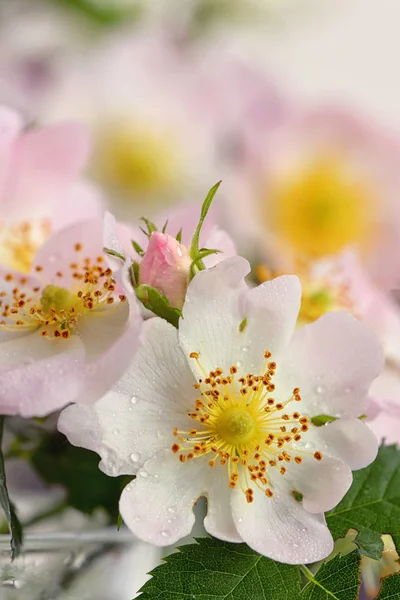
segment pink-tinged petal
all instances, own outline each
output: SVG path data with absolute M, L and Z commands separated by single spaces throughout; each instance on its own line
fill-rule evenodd
M 173 444 L 173 428 L 183 426 L 183 419 L 173 411 L 166 409 L 161 409 L 156 405 L 150 405 L 134 398 L 112 391 L 91 405 L 76 404 L 63 410 L 58 420 L 58 429 L 66 435 L 68 439 L 73 445 L 86 448 L 95 452 L 101 457 L 99 468 L 109 476 L 116 476 L 126 474 L 136 474 L 139 468 L 156 453 Z
M 314 416 L 321 414 L 336 416 L 350 416 L 357 417 L 365 413 L 369 388 L 372 382 L 382 371 L 384 361 L 382 349 L 376 336 L 363 324 L 349 314 L 342 312 L 330 312 L 316 321 L 297 330 L 288 349 L 284 362 L 278 366 L 274 382 L 280 399 L 290 398 L 294 387 L 299 387 L 302 400 L 299 404 L 299 409 L 309 415 Z
M 219 539 L 233 543 L 242 542 L 242 538 L 238 533 L 233 520 L 230 508 L 230 500 L 232 491 L 228 484 L 226 469 L 217 463 L 212 469 L 211 478 L 210 476 L 206 494 L 207 500 L 207 514 L 204 520 L 204 527 L 209 534 Z
M 104 199 L 99 189 L 91 183 L 80 180 L 72 185 L 67 192 L 63 202 L 56 202 L 52 205 L 51 218 L 52 224 L 54 231 L 67 227 L 78 221 L 84 221 L 98 218 L 102 218 L 104 210 Z
M 243 540 L 254 550 L 267 557 L 288 564 L 300 564 L 316 562 L 323 559 L 329 555 L 333 549 L 333 540 L 322 514 L 312 514 L 305 510 L 300 502 L 297 502 L 289 491 L 281 491 L 278 497 L 267 498 L 262 492 L 255 487 L 253 503 L 248 504 L 242 491 L 234 491 L 231 502 L 233 517 L 236 527 Z
M 371 388 L 371 393 L 374 399 L 372 410 L 369 408 L 367 412 L 368 418 L 367 423 L 379 440 L 387 444 L 395 443 L 400 444 L 400 377 L 394 369 L 386 368 L 383 372 L 374 382 Z
M 245 285 L 244 277 L 247 273 L 248 263 L 242 257 L 234 257 L 220 263 L 210 270 L 201 272 L 194 278 L 189 286 L 179 330 L 181 345 L 188 357 L 193 351 L 199 354 L 199 362 L 207 373 L 219 367 L 227 372 L 231 366 L 237 366 L 239 373 L 261 373 L 265 363 L 264 354 L 266 350 L 270 350 L 276 359 L 287 345 L 293 332 L 300 304 L 301 288 L 297 277 L 283 276 L 251 290 Z M 190 365 L 200 378 L 203 374 L 195 360 L 191 359 Z
M 33 264 L 32 271 L 33 273 L 38 265 L 41 269 L 41 279 L 47 284 L 52 284 L 65 287 L 70 288 L 74 280 L 72 276 L 74 269 L 69 268 L 71 263 L 82 261 L 86 257 L 94 259 L 100 255 L 104 257 L 102 239 L 103 223 L 101 219 L 96 219 L 92 220 L 78 222 L 63 229 L 52 236 L 41 246 L 36 255 Z M 82 249 L 78 251 L 76 249 L 76 244 L 82 244 Z M 56 275 L 59 270 L 62 274 L 61 278 Z
M 309 441 L 324 455 L 335 457 L 349 465 L 352 470 L 362 469 L 372 463 L 376 457 L 378 450 L 378 441 L 372 430 L 358 418 L 345 418 L 345 417 L 320 427 L 311 426 L 307 435 L 307 441 Z
M 30 131 L 19 138 L 15 146 L 13 159 L 5 191 L 7 199 L 5 208 L 10 216 L 23 214 L 28 217 L 33 214 L 54 208 L 55 204 L 66 201 L 66 193 L 69 186 L 79 174 L 85 165 L 89 155 L 89 138 L 88 131 L 85 126 L 74 123 L 66 123 L 59 125 L 54 125 Z M 41 202 L 38 208 L 38 198 Z
M 76 335 L 69 340 L 58 340 L 51 341 L 42 337 L 36 332 L 11 341 L 7 341 L 1 344 L 0 373 L 0 404 L 5 414 L 18 414 L 27 418 L 35 416 L 44 416 L 61 408 L 74 400 L 83 391 L 85 370 L 84 369 L 85 353 L 83 344 Z
M 280 486 L 286 486 L 285 492 L 279 491 L 278 493 L 290 494 L 295 490 L 301 493 L 304 497 L 302 503 L 305 510 L 312 513 L 321 513 L 326 512 L 334 508 L 342 499 L 350 487 L 352 482 L 352 473 L 350 467 L 340 460 L 331 457 L 322 453 L 323 457 L 321 461 L 317 461 L 312 455 L 307 456 L 303 455 L 301 464 L 297 464 L 292 462 L 287 465 L 287 470 L 280 483 Z
M 138 302 L 135 296 L 130 295 L 127 302 L 123 303 L 116 307 L 112 305 L 111 309 L 98 316 L 89 315 L 80 329 L 79 333 L 84 343 L 86 352 L 86 381 L 84 393 L 77 401 L 88 403 L 94 402 L 109 390 L 127 370 L 131 363 L 135 353 L 140 344 L 140 337 L 143 322 Z
M 194 402 L 198 395 L 193 387 L 195 382 L 192 373 L 178 344 L 178 333 L 175 327 L 162 319 L 155 317 L 143 323 L 142 343 L 129 369 L 115 387 L 118 392 L 130 398 L 134 397 L 139 402 L 155 405 L 160 409 L 175 410 L 177 414 L 187 415 L 188 412 L 193 410 Z M 188 417 L 188 428 L 191 422 Z
M 195 519 L 193 512 L 193 506 L 204 491 L 206 465 L 200 460 L 194 460 L 181 463 L 176 455 L 169 450 L 158 454 L 144 464 L 143 468 L 139 470 L 137 478 L 124 489 L 120 501 L 120 512 L 126 524 L 136 536 L 144 541 L 160 546 L 167 546 L 173 544 L 191 532 Z
M 0 198 L 4 193 L 4 188 L 8 175 L 8 171 L 12 158 L 15 143 L 21 130 L 23 125 L 21 116 L 13 110 L 0 104 Z M 0 201 L 2 215 L 4 212 L 4 201 L 7 199 L 3 197 Z
M 228 233 L 218 227 L 214 227 L 211 231 L 204 245 L 204 248 L 221 250 L 218 254 L 211 255 L 205 258 L 204 262 L 207 268 L 211 268 L 223 260 L 237 255 L 236 245 Z
M 123 256 L 126 256 L 126 251 L 120 237 L 120 233 L 117 229 L 117 223 L 115 217 L 110 212 L 106 211 L 104 215 L 103 230 L 103 246 Z M 116 272 L 120 270 L 124 263 L 118 258 L 106 252 L 107 261 L 111 269 Z M 129 228 L 125 227 L 127 240 L 129 240 L 130 235 Z

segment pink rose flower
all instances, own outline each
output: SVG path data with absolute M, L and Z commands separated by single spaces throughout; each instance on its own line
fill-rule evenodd
M 135 295 L 124 292 L 102 254 L 102 220 L 92 220 L 73 225 L 52 236 L 40 249 L 36 256 L 31 274 L 27 275 L 14 271 L 0 270 L 0 414 L 28 417 L 46 415 L 72 402 L 90 403 L 99 398 L 114 385 L 129 365 L 138 345 L 142 319 Z
M 187 287 L 189 282 L 190 268 L 192 260 L 186 247 L 178 242 L 174 237 L 157 231 L 152 233 L 146 252 L 140 266 L 140 275 L 139 284 L 143 284 L 151 286 L 159 290 L 166 296 L 172 307 L 181 308 L 183 305 Z

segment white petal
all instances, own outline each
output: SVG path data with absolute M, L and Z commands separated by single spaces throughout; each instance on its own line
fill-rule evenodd
M 47 340 L 35 332 L 11 341 L 6 341 L 1 344 L 0 365 L 0 404 L 4 414 L 18 414 L 25 417 L 43 416 L 61 408 L 67 404 L 74 401 L 82 391 L 84 386 L 85 362 L 85 351 L 82 343 L 76 335 L 69 340 Z
M 183 414 L 193 410 L 195 400 L 198 395 L 192 386 L 195 382 L 192 373 L 178 344 L 178 334 L 176 328 L 161 318 L 152 318 L 145 322 L 143 326 L 142 343 L 129 369 L 114 389 L 120 393 L 130 398 L 134 397 L 143 402 L 155 405 L 159 408 L 174 410 L 178 413 Z
M 160 546 L 166 546 L 174 543 L 191 532 L 195 519 L 193 512 L 194 504 L 204 491 L 204 470 L 209 468 L 204 460 L 198 459 L 181 463 L 178 457 L 170 451 L 160 453 L 148 461 L 139 472 L 137 478 L 124 489 L 120 502 L 120 512 L 126 524 L 136 536 L 145 541 Z
M 108 475 L 115 476 L 126 474 L 136 474 L 142 465 L 156 453 L 166 448 L 170 448 L 174 442 L 173 429 L 186 425 L 186 416 L 184 424 L 182 417 L 173 411 L 164 409 L 113 391 L 91 405 L 77 404 L 66 408 L 59 417 L 58 429 L 65 434 L 72 445 L 86 448 L 96 452 L 102 459 L 98 467 Z
M 378 441 L 372 430 L 365 423 L 358 419 L 357 418 L 343 418 L 320 427 L 311 426 L 307 435 L 307 441 L 311 441 L 316 449 L 323 453 L 339 459 L 349 465 L 352 470 L 357 470 L 365 467 L 375 460 L 378 450 Z
M 300 285 L 296 277 L 285 276 L 266 283 L 254 289 L 249 289 L 244 282 L 244 278 L 248 271 L 248 263 L 239 256 L 221 262 L 212 269 L 199 273 L 192 281 L 188 289 L 179 330 L 180 342 L 187 357 L 193 352 L 199 353 L 199 362 L 207 373 L 219 367 L 228 373 L 230 366 L 237 365 L 239 372 L 261 372 L 264 362 L 264 353 L 267 349 L 279 355 L 292 335 L 300 303 Z M 198 377 L 205 375 L 193 358 L 189 364 Z M 247 322 L 242 332 L 240 326 L 245 318 Z
M 248 504 L 242 491 L 235 490 L 232 496 L 232 511 L 237 530 L 247 544 L 256 551 L 272 559 L 289 564 L 301 564 L 315 562 L 321 560 L 330 554 L 333 548 L 333 540 L 326 523 L 323 515 L 312 514 L 308 512 L 288 492 L 278 494 L 272 498 L 268 498 L 259 490 L 255 487 L 253 503 Z
M 214 467 L 210 467 L 208 490 L 206 495 L 208 500 L 207 507 L 207 514 L 204 520 L 204 527 L 209 534 L 219 539 L 230 542 L 241 542 L 242 538 L 238 533 L 233 520 L 230 508 L 230 500 L 232 492 L 227 475 L 227 470 L 225 466 L 222 466 L 217 463 Z
M 292 493 L 294 489 L 304 495 L 303 504 L 304 509 L 312 513 L 321 513 L 333 509 L 341 500 L 348 490 L 352 482 L 352 473 L 350 467 L 338 459 L 323 455 L 323 459 L 319 462 L 312 456 L 306 456 L 302 455 L 303 460 L 301 464 L 297 464 L 293 462 L 287 464 L 287 471 L 279 483 L 280 487 L 286 486 L 286 490 L 282 494 Z
M 372 382 L 379 374 L 383 367 L 383 353 L 377 338 L 368 328 L 349 314 L 342 312 L 331 312 L 312 323 L 303 327 L 296 332 L 289 347 L 283 363 L 279 365 L 274 382 L 276 386 L 276 396 L 283 400 L 290 397 L 294 387 L 299 387 L 302 399 L 297 408 L 301 412 L 311 415 L 327 414 L 333 416 L 352 416 L 357 417 L 366 412 L 368 390 Z

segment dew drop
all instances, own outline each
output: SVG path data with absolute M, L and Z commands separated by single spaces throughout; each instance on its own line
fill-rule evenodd
M 183 253 L 181 248 L 180 247 L 179 245 L 176 250 L 176 251 L 178 255 L 178 256 L 182 257 Z
M 176 508 L 175 506 L 172 506 L 168 507 L 167 511 L 170 513 L 174 513 L 176 512 Z
M 131 404 L 134 404 L 132 405 L 136 404 L 137 400 L 136 396 L 132 396 L 130 400 Z
M 131 461 L 135 463 L 139 461 L 140 459 L 140 454 L 136 452 L 133 452 L 130 456 Z
M 244 346 L 241 348 L 242 352 L 247 353 L 249 350 L 249 346 Z
M 143 469 L 139 471 L 139 475 L 144 478 L 147 478 L 149 474 L 148 473 L 146 470 Z
M 118 431 L 120 430 L 116 428 L 113 430 L 113 434 L 116 435 L 117 435 L 121 432 Z
M 140 517 L 139 516 L 135 516 L 133 519 L 134 522 L 138 522 L 140 521 Z
M 321 385 L 318 385 L 316 388 L 316 390 L 317 394 L 321 394 L 320 395 L 324 393 L 325 392 L 325 388 Z
M 167 531 L 163 530 L 162 532 L 161 530 L 161 536 L 166 537 L 168 537 L 169 533 Z

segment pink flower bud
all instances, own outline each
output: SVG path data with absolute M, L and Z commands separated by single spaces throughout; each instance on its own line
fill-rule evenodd
M 140 266 L 140 283 L 154 287 L 161 292 L 168 298 L 170 305 L 176 308 L 182 308 L 184 301 L 187 287 L 189 280 L 189 276 L 191 261 L 187 248 L 170 235 L 159 232 L 153 232 L 150 238 L 149 244 Z

